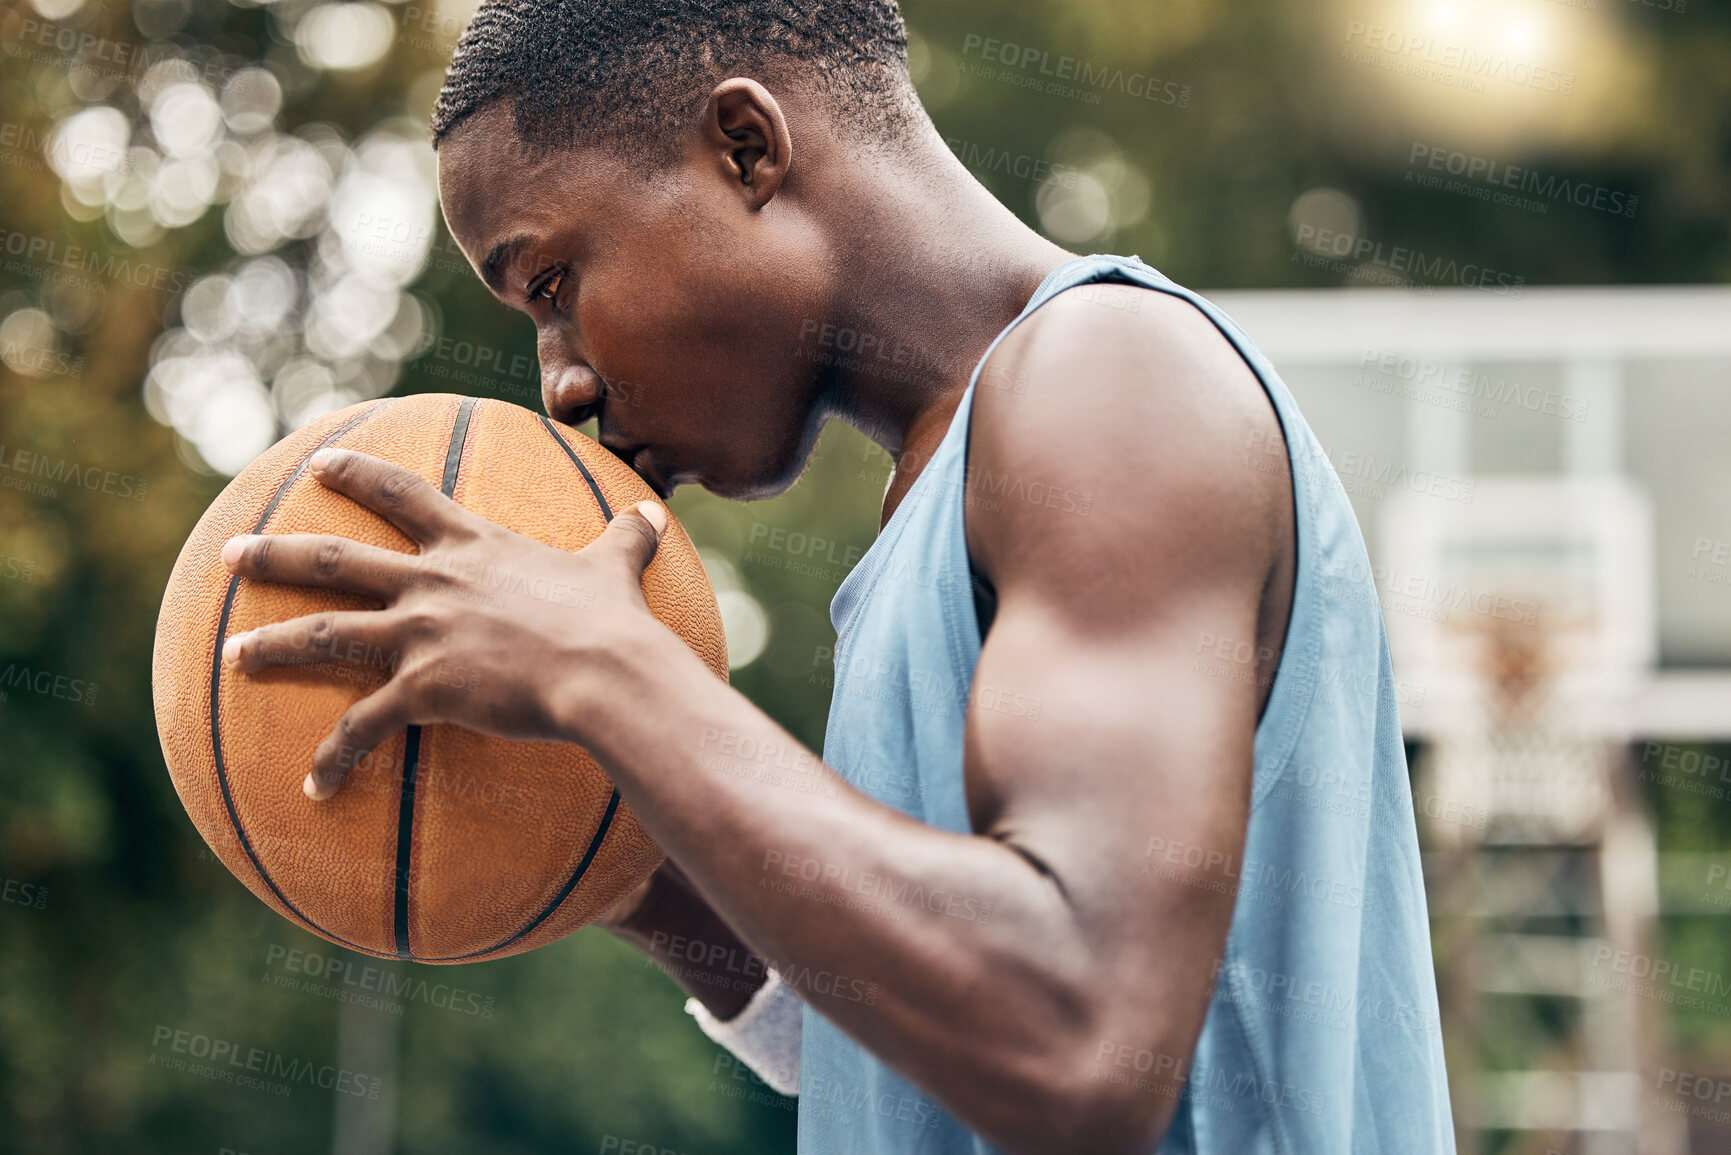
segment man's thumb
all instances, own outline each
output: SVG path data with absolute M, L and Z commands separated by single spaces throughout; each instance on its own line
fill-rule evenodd
M 668 511 L 659 502 L 645 500 L 615 516 L 602 537 L 616 539 L 615 547 L 630 558 L 640 571 L 653 559 L 661 536 L 668 524 Z

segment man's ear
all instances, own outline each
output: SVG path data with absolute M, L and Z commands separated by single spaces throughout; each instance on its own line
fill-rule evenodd
M 758 82 L 744 78 L 731 78 L 715 86 L 705 107 L 703 130 L 705 143 L 712 151 L 730 181 L 740 187 L 752 209 L 761 208 L 774 198 L 791 167 L 792 142 L 783 112 L 774 97 Z

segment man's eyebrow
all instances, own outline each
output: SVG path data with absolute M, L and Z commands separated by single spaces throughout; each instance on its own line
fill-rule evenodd
M 486 284 L 496 292 L 503 294 L 502 270 L 515 260 L 520 249 L 532 239 L 526 235 L 517 235 L 495 245 L 482 263 L 481 274 Z

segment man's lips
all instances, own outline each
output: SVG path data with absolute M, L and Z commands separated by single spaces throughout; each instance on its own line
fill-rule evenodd
M 669 499 L 674 487 L 673 479 L 664 472 L 654 459 L 654 450 L 647 444 L 628 445 L 610 444 L 603 440 L 602 446 L 635 472 L 663 502 Z
M 628 459 L 628 463 L 662 501 L 669 500 L 673 487 L 664 479 L 656 468 L 652 456 L 652 451 L 647 447 L 641 447 Z

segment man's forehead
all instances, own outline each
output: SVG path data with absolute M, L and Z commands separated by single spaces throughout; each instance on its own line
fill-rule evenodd
M 516 133 L 508 109 L 495 104 L 457 125 L 441 143 L 438 151 L 440 200 L 453 235 L 486 278 L 489 264 L 505 272 L 513 261 L 532 261 L 546 254 L 536 252 L 537 240 L 568 229 L 574 221 L 589 218 L 604 207 L 595 198 L 605 195 L 608 181 L 619 176 L 614 159 L 592 149 L 548 148 L 525 144 Z
M 441 143 L 437 153 L 440 198 L 455 227 L 461 221 L 466 229 L 518 210 L 532 179 L 545 179 L 552 157 L 526 149 L 514 133 L 509 116 L 487 109 L 459 124 Z
M 568 182 L 556 179 L 557 159 L 544 153 L 537 155 L 519 145 L 506 116 L 501 131 L 490 131 L 479 115 L 460 125 L 442 142 L 438 154 L 440 199 L 451 231 L 487 281 L 497 289 L 499 275 L 531 253 L 545 224 L 549 205 L 557 200 L 567 218 L 577 207 Z

